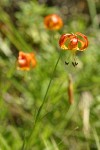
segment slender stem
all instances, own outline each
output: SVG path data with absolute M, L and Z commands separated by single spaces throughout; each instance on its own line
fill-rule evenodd
M 24 138 L 23 143 L 21 149 L 22 150 L 24 150 L 25 144 L 25 135 L 24 133 Z
M 61 52 L 60 54 L 57 61 L 55 66 L 51 77 L 46 91 L 43 101 L 40 107 L 36 116 L 35 123 L 36 124 L 39 118 L 40 113 L 44 104 L 45 103 L 48 92 L 52 81 L 56 70 L 58 64 L 61 56 Z
M 53 79 L 57 66 L 61 57 L 61 51 L 58 58 L 58 59 L 56 63 L 53 71 L 48 85 L 47 89 L 45 94 L 41 105 L 38 111 L 35 119 L 34 126 L 31 133 L 30 134 L 28 138 L 28 139 L 27 143 L 30 143 L 28 142 L 31 141 L 32 136 L 37 123 L 39 119 L 40 115 L 41 112 L 47 97 L 48 92 L 50 88 L 51 83 Z M 26 150 L 27 148 L 27 144 L 26 145 Z M 24 142 L 23 144 L 25 144 Z M 23 146 L 24 148 L 24 145 Z

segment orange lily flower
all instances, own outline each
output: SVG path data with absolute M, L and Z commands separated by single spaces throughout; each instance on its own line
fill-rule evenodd
M 63 26 L 63 22 L 61 18 L 57 15 L 56 14 L 52 14 L 47 16 L 44 18 L 44 23 L 47 29 L 52 30 L 58 30 Z
M 88 46 L 88 41 L 87 37 L 83 34 L 79 32 L 74 33 L 76 34 L 71 33 L 73 34 L 66 33 L 68 34 L 63 34 L 60 38 L 59 43 L 59 47 L 60 45 L 61 49 L 65 50 L 69 50 L 73 52 L 74 55 L 76 51 L 84 51 Z M 74 62 L 76 63 L 72 62 L 72 63 L 75 67 L 78 63 Z M 68 64 L 67 62 L 66 64 Z
M 21 70 L 27 70 L 27 71 L 31 69 L 29 68 L 34 68 L 36 65 L 36 61 L 35 56 L 33 52 L 31 53 L 25 53 L 21 51 L 20 50 L 17 62 L 18 67 L 17 68 Z
M 83 34 L 79 32 L 74 33 L 76 34 L 63 34 L 60 39 L 59 42 L 60 47 L 65 50 L 77 50 L 81 51 L 85 50 L 88 46 L 88 41 L 87 37 Z

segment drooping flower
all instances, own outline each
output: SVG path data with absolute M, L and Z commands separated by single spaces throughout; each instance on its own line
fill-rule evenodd
M 60 45 L 61 49 L 66 50 L 70 50 L 74 55 L 75 56 L 76 51 L 84 51 L 88 46 L 88 38 L 83 34 L 79 32 L 74 33 L 76 34 L 71 33 L 73 34 L 66 33 L 68 34 L 63 34 L 60 38 L 59 43 L 59 47 Z M 75 67 L 77 64 L 76 62 L 72 62 L 72 63 Z M 67 62 L 66 64 L 68 64 Z
M 20 50 L 17 62 L 17 68 L 21 70 L 26 70 L 26 71 L 30 70 L 30 69 L 35 67 L 36 65 L 36 61 L 35 56 L 33 52 L 29 53 L 25 53 L 21 51 Z
M 47 29 L 52 30 L 60 30 L 58 29 L 62 28 L 63 24 L 63 22 L 61 18 L 61 17 L 56 14 L 51 14 L 47 16 L 44 18 L 44 23 Z

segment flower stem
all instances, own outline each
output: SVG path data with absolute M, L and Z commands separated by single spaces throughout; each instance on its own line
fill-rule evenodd
M 34 126 L 31 133 L 30 134 L 28 138 L 28 140 L 26 144 L 26 148 L 23 150 L 27 150 L 27 146 L 31 146 L 32 145 L 28 143 L 31 143 L 31 139 L 33 135 L 34 130 L 38 121 L 39 121 L 40 114 L 44 105 L 44 103 L 45 103 L 47 99 L 46 100 L 48 92 L 50 88 L 51 83 L 55 74 L 56 69 L 58 64 L 61 57 L 61 51 L 58 58 L 58 59 L 53 70 L 49 83 L 45 94 L 41 105 L 39 108 L 38 113 L 37 111 L 36 117 L 34 122 Z M 24 144 L 25 144 L 25 143 L 24 142 Z M 24 148 L 24 145 L 23 146 Z M 28 148 L 29 150 L 29 147 Z
M 50 80 L 45 94 L 44 97 L 43 101 L 40 107 L 36 116 L 35 123 L 36 124 L 39 118 L 40 113 L 44 104 L 45 103 L 48 92 L 52 81 L 56 70 L 58 64 L 61 56 L 61 54 L 60 54 L 57 61 L 52 74 Z

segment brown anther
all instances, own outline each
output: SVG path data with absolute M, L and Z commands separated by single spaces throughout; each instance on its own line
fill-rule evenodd
M 70 62 L 66 62 L 65 60 L 65 64 L 68 65 L 69 63 Z

